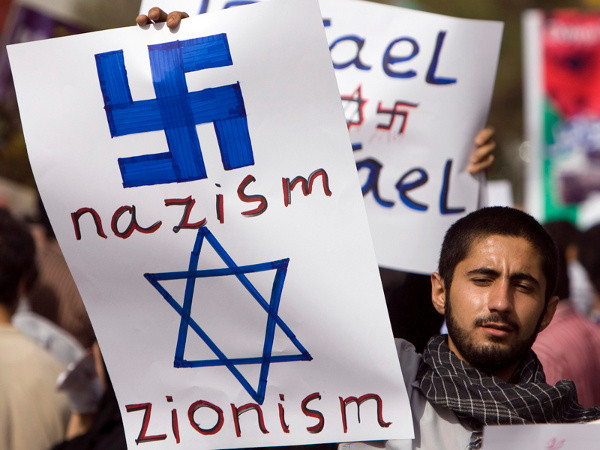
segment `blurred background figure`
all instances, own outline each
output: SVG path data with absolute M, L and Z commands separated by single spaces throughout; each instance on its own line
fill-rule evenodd
M 126 450 L 127 448 L 121 415 L 116 397 L 97 342 L 92 345 L 90 355 L 67 375 L 71 381 L 63 384 L 76 384 L 71 391 L 75 394 L 80 393 L 82 397 L 86 396 L 86 388 L 85 379 L 92 375 L 98 375 L 100 384 L 100 391 L 95 403 L 94 413 L 81 413 L 75 412 L 71 417 L 68 430 L 67 439 L 53 448 L 53 450 Z M 93 392 L 95 388 L 87 384 L 87 390 Z M 82 384 L 76 381 L 84 379 Z
M 65 367 L 76 362 L 83 357 L 85 352 L 82 342 L 87 343 L 94 340 L 87 337 L 82 331 L 92 328 L 88 321 L 83 320 L 78 324 L 74 324 L 71 329 L 79 332 L 80 340 L 75 339 L 72 334 L 59 325 L 59 298 L 67 295 L 70 289 L 75 287 L 69 272 L 67 278 L 73 285 L 66 283 L 50 285 L 40 276 L 39 268 L 41 263 L 46 278 L 52 282 L 53 278 L 48 276 L 48 272 L 62 273 L 65 269 L 64 260 L 57 245 L 53 246 L 48 243 L 49 239 L 45 237 L 50 223 L 46 225 L 32 225 L 30 229 L 36 248 L 36 257 L 35 272 L 28 273 L 25 280 L 25 289 L 20 297 L 16 311 L 11 320 L 12 324 L 24 334 L 35 341 L 38 345 L 45 349 L 60 361 Z M 81 300 L 75 288 L 75 295 Z M 63 266 L 59 265 L 62 260 Z
M 567 257 L 571 244 L 564 245 L 572 239 L 568 239 L 570 224 L 562 222 L 551 222 L 544 226 L 557 244 L 559 255 L 559 268 L 556 293 L 560 300 L 554 317 L 548 327 L 539 334 L 532 348 L 543 365 L 547 383 L 554 385 L 559 380 L 568 379 L 574 381 L 577 391 L 579 403 L 586 408 L 600 406 L 600 381 L 598 377 L 600 370 L 600 327 L 585 316 L 577 312 L 573 304 L 570 300 L 570 288 Z M 573 233 L 576 237 L 578 232 L 573 226 Z M 587 240 L 584 241 L 583 248 L 587 247 Z
M 44 450 L 64 438 L 69 414 L 67 397 L 58 392 L 56 386 L 57 376 L 64 370 L 64 366 L 56 359 L 15 328 L 11 323 L 11 318 L 16 310 L 19 297 L 23 294 L 28 279 L 35 270 L 35 248 L 33 239 L 24 225 L 16 220 L 5 210 L 0 210 L 0 419 L 0 448 L 8 450 Z
M 565 257 L 568 278 L 569 298 L 573 306 L 580 314 L 587 315 L 591 312 L 594 301 L 594 291 L 585 269 L 579 261 L 579 249 L 582 238 L 582 232 L 571 222 L 564 220 L 557 220 L 546 223 L 544 226 L 553 239 L 557 246 L 559 253 Z
M 37 282 L 28 293 L 28 300 L 30 309 L 56 324 L 76 339 L 83 348 L 89 349 L 96 340 L 91 323 L 81 297 L 76 286 L 54 234 L 44 207 L 40 199 L 38 197 L 38 215 L 32 224 L 32 230 L 36 241 L 37 255 L 36 259 L 39 274 Z
M 380 269 L 384 286 L 384 291 L 393 334 L 395 338 L 405 339 L 414 345 L 418 353 L 422 353 L 427 343 L 431 337 L 439 334 L 445 318 L 434 309 L 431 299 L 431 285 L 430 276 L 412 273 Z
M 581 244 L 579 254 L 579 260 L 586 271 L 589 279 L 593 287 L 593 302 L 589 312 L 589 316 L 594 322 L 600 326 L 600 225 L 595 225 L 583 233 L 581 237 Z

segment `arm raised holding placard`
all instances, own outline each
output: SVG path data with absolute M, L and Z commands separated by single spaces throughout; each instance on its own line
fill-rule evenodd
M 478 133 L 474 140 L 476 147 L 470 158 L 470 162 L 468 168 L 469 173 L 475 174 L 488 169 L 492 166 L 495 158 L 494 153 L 496 147 L 496 143 L 494 139 L 495 135 L 495 129 L 492 127 L 486 127 Z

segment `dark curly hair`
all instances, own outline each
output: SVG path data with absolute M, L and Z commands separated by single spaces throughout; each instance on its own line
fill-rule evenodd
M 488 207 L 473 212 L 455 222 L 446 232 L 441 250 L 438 268 L 439 273 L 447 290 L 450 289 L 455 268 L 463 260 L 467 257 L 473 243 L 482 238 L 492 235 L 500 235 L 514 237 L 521 237 L 529 241 L 538 252 L 541 258 L 542 270 L 546 280 L 545 300 L 548 302 L 556 287 L 558 259 L 556 246 L 552 239 L 542 226 L 531 216 L 517 209 L 505 207 Z
M 34 241 L 25 224 L 14 218 L 9 211 L 0 208 L 0 302 L 12 315 L 17 305 L 19 290 L 19 286 L 22 281 L 28 282 L 35 272 L 35 246 Z

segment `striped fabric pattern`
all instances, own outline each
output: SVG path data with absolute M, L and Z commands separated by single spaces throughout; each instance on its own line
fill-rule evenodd
M 414 386 L 418 388 L 431 404 L 451 409 L 464 426 L 475 431 L 471 444 L 480 443 L 481 429 L 485 425 L 540 423 L 564 423 L 583 422 L 600 419 L 600 408 L 584 409 L 577 401 L 577 395 L 573 382 L 567 380 L 559 381 L 555 386 L 547 385 L 542 367 L 534 352 L 530 351 L 513 377 L 515 383 L 508 383 L 496 377 L 470 366 L 458 358 L 448 347 L 446 336 L 436 336 L 430 340 L 424 353 Z

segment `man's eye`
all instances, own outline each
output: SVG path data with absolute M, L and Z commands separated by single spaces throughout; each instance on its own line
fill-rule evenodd
M 473 278 L 472 281 L 477 285 L 486 285 L 490 283 L 491 281 L 492 280 L 488 278 L 484 278 L 478 277 L 480 278 Z
M 533 291 L 533 289 L 534 289 L 532 285 L 525 283 L 518 283 L 517 285 L 516 283 L 516 288 L 523 292 L 527 292 L 528 293 Z

